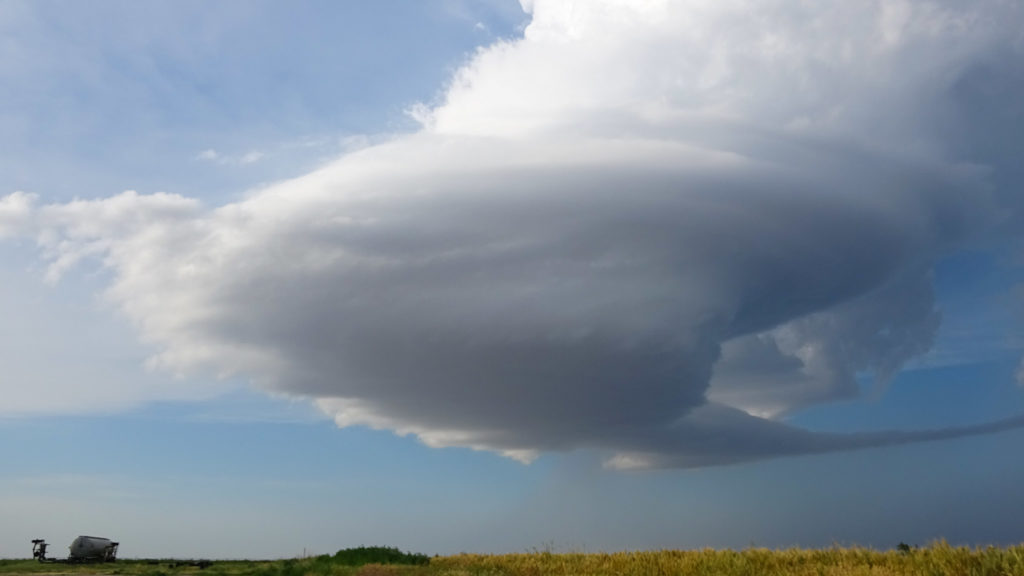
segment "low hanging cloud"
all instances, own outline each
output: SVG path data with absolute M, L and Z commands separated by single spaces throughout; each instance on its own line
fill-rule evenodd
M 957 84 L 982 66 L 1006 89 L 1007 107 L 1017 106 L 1013 83 L 999 81 L 1020 72 L 1022 7 L 1012 2 L 866 2 L 837 5 L 776 2 L 524 1 L 533 18 L 523 38 L 483 48 L 456 74 L 439 105 L 417 108 L 423 130 L 353 152 L 313 173 L 257 191 L 243 201 L 213 208 L 173 194 L 137 194 L 48 206 L 23 193 L 0 199 L 0 234 L 36 237 L 54 280 L 84 259 L 96 259 L 113 273 L 107 295 L 157 351 L 151 364 L 178 373 L 247 377 L 262 389 L 312 399 L 341 426 L 362 425 L 416 435 L 430 446 L 468 446 L 528 461 L 539 452 L 592 448 L 612 454 L 607 464 L 619 468 L 701 466 L 996 432 L 1024 424 L 1020 419 L 949 430 L 836 435 L 793 428 L 779 418 L 805 407 L 857 395 L 856 377 L 867 372 L 882 382 L 931 346 L 941 318 L 931 290 L 931 265 L 983 231 L 998 229 L 1019 207 L 1020 181 L 1003 179 L 1005 159 L 966 155 L 973 101 Z

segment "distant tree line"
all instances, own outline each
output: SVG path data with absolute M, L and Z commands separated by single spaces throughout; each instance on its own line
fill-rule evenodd
M 427 565 L 431 559 L 426 555 L 418 553 L 407 553 L 393 547 L 382 547 L 378 546 L 366 547 L 361 547 L 355 548 L 349 548 L 338 551 L 332 558 L 334 563 L 349 566 L 358 566 L 368 564 L 393 564 L 416 565 Z

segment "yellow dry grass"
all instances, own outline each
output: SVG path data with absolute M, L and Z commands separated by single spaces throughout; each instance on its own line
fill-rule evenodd
M 559 554 L 546 552 L 500 555 L 466 554 L 432 558 L 427 566 L 413 566 L 370 564 L 358 567 L 339 565 L 327 557 L 272 561 L 219 561 L 206 570 L 190 567 L 171 568 L 166 562 L 156 566 L 151 563 L 128 560 L 111 565 L 48 565 L 27 561 L 0 560 L 0 576 L 42 575 L 65 576 L 77 575 L 154 576 L 649 576 L 895 576 L 900 575 L 949 576 L 1024 576 L 1024 546 L 976 548 L 954 547 L 941 542 L 930 546 L 906 551 L 881 551 L 864 548 L 793 549 L 701 550 L 684 551 L 674 550 L 609 553 L 575 553 Z
M 440 574 L 472 576 L 495 575 L 522 576 L 637 576 L 641 575 L 732 576 L 853 576 L 938 575 L 988 576 L 1024 575 L 1024 547 L 974 549 L 950 546 L 940 543 L 930 547 L 903 552 L 840 547 L 818 550 L 789 549 L 785 550 L 751 549 L 741 551 L 719 550 L 681 551 L 676 550 L 586 554 L 559 554 L 543 553 L 500 555 L 463 555 L 434 558 L 429 566 Z

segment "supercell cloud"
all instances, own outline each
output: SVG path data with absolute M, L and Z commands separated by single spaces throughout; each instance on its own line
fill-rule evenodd
M 1009 153 L 988 143 L 993 137 L 1020 149 L 1024 48 L 1021 3 L 990 0 L 975 2 L 603 1 L 534 0 L 523 4 L 533 17 L 522 38 L 484 48 L 456 73 L 440 104 L 416 109 L 423 129 L 347 155 L 313 173 L 254 192 L 243 201 L 213 208 L 174 194 L 135 194 L 49 206 L 24 193 L 0 199 L 0 236 L 30 235 L 38 241 L 52 280 L 86 258 L 111 270 L 110 297 L 156 352 L 151 363 L 179 374 L 241 375 L 262 389 L 312 399 L 340 425 L 364 425 L 416 435 L 430 446 L 467 446 L 528 460 L 539 452 L 591 448 L 609 454 L 608 465 L 624 468 L 699 466 L 994 432 L 1022 425 L 1020 420 L 917 433 L 823 434 L 791 427 L 780 418 L 808 406 L 857 395 L 859 374 L 884 380 L 930 348 L 941 320 L 932 295 L 931 266 L 982 234 L 1003 234 L 1019 216 L 1020 182 Z

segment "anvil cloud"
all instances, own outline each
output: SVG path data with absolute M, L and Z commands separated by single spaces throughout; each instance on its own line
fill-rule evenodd
M 940 324 L 929 276 L 934 262 L 983 234 L 999 234 L 1018 214 L 1021 191 L 1008 156 L 986 152 L 972 141 L 999 137 L 1019 147 L 1023 50 L 1021 4 L 991 0 L 967 4 L 923 1 L 850 3 L 537 0 L 523 4 L 533 17 L 522 38 L 484 48 L 457 72 L 439 103 L 414 109 L 423 129 L 346 155 L 311 174 L 256 191 L 242 201 L 213 208 L 174 194 L 136 195 L 49 205 L 23 193 L 0 199 L 0 234 L 36 237 L 54 280 L 82 259 L 95 258 L 112 272 L 108 295 L 156 351 L 152 364 L 182 374 L 241 375 L 267 391 L 311 398 L 341 426 L 364 425 L 416 435 L 430 446 L 469 446 L 528 460 L 541 451 L 593 448 L 610 454 L 608 465 L 621 468 L 699 466 L 994 432 L 1024 424 L 1018 419 L 964 428 L 907 433 L 823 434 L 791 427 L 780 417 L 810 405 L 855 396 L 859 374 L 884 380 L 929 348 Z M 970 128 L 1006 112 L 1019 120 L 982 135 Z M 976 109 L 980 93 L 1002 105 Z

